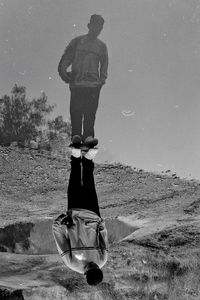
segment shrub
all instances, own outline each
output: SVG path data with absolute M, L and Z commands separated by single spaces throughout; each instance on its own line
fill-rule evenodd
M 38 131 L 41 126 L 46 124 L 45 116 L 51 112 L 54 108 L 54 105 L 47 105 L 47 97 L 45 93 L 42 93 L 40 97 L 31 101 L 26 98 L 26 88 L 22 86 L 15 85 L 11 92 L 11 96 L 5 95 L 0 99 L 0 144 L 4 146 L 9 146 L 12 142 L 17 141 L 18 145 L 23 147 L 25 144 L 29 144 L 31 140 L 35 140 L 36 136 L 38 135 Z

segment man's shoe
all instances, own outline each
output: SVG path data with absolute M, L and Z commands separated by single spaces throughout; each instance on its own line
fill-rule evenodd
M 74 135 L 72 138 L 72 144 L 71 142 L 70 147 L 72 147 L 80 149 L 81 145 L 81 137 L 78 135 Z
M 98 149 L 96 149 L 92 148 L 94 149 L 90 149 L 86 152 L 84 153 L 86 154 L 83 154 L 84 157 L 89 160 L 93 160 L 95 157 L 98 151 Z
M 98 143 L 98 139 L 94 138 L 91 136 L 90 136 L 86 138 L 84 142 L 84 146 L 88 147 L 90 149 L 95 147 Z

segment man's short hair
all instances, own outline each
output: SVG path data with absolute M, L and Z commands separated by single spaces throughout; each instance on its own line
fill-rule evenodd
M 90 267 L 89 267 L 86 272 L 85 274 L 86 276 L 87 283 L 90 285 L 96 285 L 100 283 L 103 279 L 103 274 L 102 270 L 98 267 L 98 265 Z
M 101 15 L 93 14 L 92 16 L 91 14 L 90 20 L 90 24 L 98 24 L 103 25 L 104 24 L 104 20 L 102 16 Z

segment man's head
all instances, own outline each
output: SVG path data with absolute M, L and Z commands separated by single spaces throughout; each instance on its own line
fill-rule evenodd
M 95 14 L 90 17 L 90 21 L 88 25 L 89 32 L 88 33 L 91 38 L 96 38 L 100 33 L 103 28 L 104 22 L 104 20 L 102 16 L 100 15 Z
M 87 264 L 85 269 L 86 269 L 85 273 L 87 282 L 89 285 L 96 285 L 100 283 L 103 279 L 103 273 L 96 263 L 92 262 L 91 262 Z

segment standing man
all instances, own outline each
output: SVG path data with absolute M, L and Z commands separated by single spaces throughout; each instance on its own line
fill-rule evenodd
M 93 173 L 94 169 L 93 159 L 96 153 L 97 149 L 91 149 L 82 156 L 81 157 L 82 152 L 80 149 L 72 148 L 71 163 L 71 170 L 68 188 L 68 209 L 66 214 L 62 214 L 53 222 L 53 233 L 58 251 L 67 267 L 79 273 L 84 274 L 89 285 L 96 285 L 103 280 L 103 273 L 101 269 L 107 261 L 107 256 L 108 245 L 107 232 L 104 220 L 101 218 L 95 186 Z
M 108 62 L 108 53 L 106 44 L 99 39 L 97 39 L 103 28 L 104 20 L 102 16 L 95 14 L 91 16 L 88 26 L 87 24 L 89 30 L 87 34 L 79 36 L 73 39 L 66 48 L 58 67 L 58 72 L 61 78 L 64 82 L 69 84 L 71 94 L 70 103 L 70 111 L 72 130 L 72 143 L 79 147 L 81 143 L 85 144 L 88 146 L 97 145 L 98 140 L 94 138 L 94 129 L 95 117 L 98 106 L 101 87 L 105 84 L 107 76 Z M 66 71 L 71 65 L 71 72 Z

